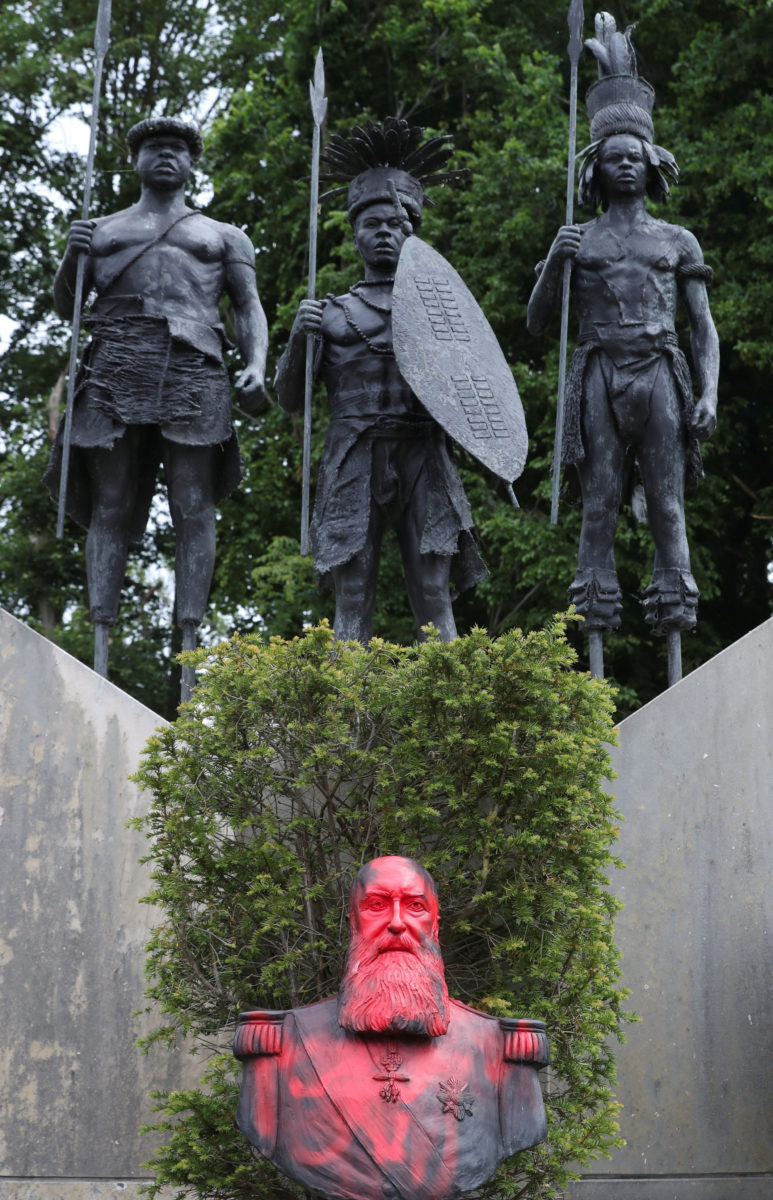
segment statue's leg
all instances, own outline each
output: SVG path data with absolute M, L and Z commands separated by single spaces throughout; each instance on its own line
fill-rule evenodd
M 593 674 L 603 675 L 603 653 L 601 639 L 605 631 L 618 629 L 621 623 L 622 598 L 616 575 L 614 545 L 620 506 L 625 445 L 617 430 L 607 396 L 606 384 L 598 360 L 592 357 L 586 373 L 583 412 L 583 442 L 587 457 L 577 466 L 583 503 L 582 522 L 577 571 L 569 592 L 569 600 L 586 620 L 585 630 L 589 634 Z
M 336 601 L 334 631 L 335 638 L 342 641 L 357 641 L 364 645 L 368 644 L 372 636 L 372 621 L 375 602 L 383 523 L 376 506 L 371 504 L 371 517 L 366 544 L 363 550 L 346 563 L 332 570 Z
M 136 496 L 137 458 L 139 439 L 138 430 L 129 428 L 111 449 L 92 448 L 84 451 L 91 491 L 92 513 L 86 543 L 86 565 L 91 619 L 99 626 L 108 627 L 116 621 L 128 550 L 128 530 Z M 100 641 L 104 643 L 100 673 L 106 673 L 106 639 L 103 628 Z
M 583 441 L 587 457 L 578 466 L 583 508 L 577 568 L 600 568 L 615 571 L 614 545 L 620 506 L 625 445 L 617 430 L 607 396 L 606 384 L 597 358 L 591 357 L 586 372 L 582 421 Z
M 422 628 L 430 623 L 437 628 L 442 640 L 448 642 L 456 638 L 457 634 L 450 593 L 451 556 L 434 553 L 422 553 L 420 549 L 427 508 L 426 500 L 427 474 L 424 470 L 417 480 L 411 498 L 396 527 L 396 532 L 401 553 L 408 597 L 417 626 L 419 640 L 423 640 Z
M 666 362 L 661 367 L 651 404 L 651 413 L 638 450 L 638 455 L 647 501 L 650 527 L 655 547 L 655 554 L 652 581 L 643 594 L 645 619 L 655 635 L 666 636 L 695 628 L 699 591 L 691 572 L 689 548 L 686 534 L 684 504 L 685 476 L 685 455 L 683 421 L 676 387 Z M 676 645 L 672 649 L 672 658 L 676 661 Z
M 336 600 L 334 626 L 334 636 L 341 641 L 357 641 L 364 645 L 368 644 L 372 636 L 372 621 L 375 599 L 379 556 L 372 545 L 368 545 L 360 554 L 332 571 Z
M 179 444 L 164 439 L 164 457 L 170 514 L 176 537 L 175 566 L 177 622 L 184 628 L 188 624 L 197 627 L 203 618 L 209 595 L 215 561 L 214 453 L 211 447 Z
M 449 642 L 458 637 L 450 594 L 450 579 L 451 555 L 421 554 L 416 558 L 410 557 L 410 567 L 404 558 L 407 592 L 417 627 L 417 636 L 420 641 L 426 640 L 422 630 L 424 626 L 431 624 L 437 628 L 442 641 Z
M 654 569 L 669 567 L 690 572 L 690 557 L 685 522 L 684 500 L 685 482 L 685 455 L 683 423 L 676 387 L 666 363 L 661 365 L 652 398 L 649 418 L 637 451 L 647 502 L 650 528 L 655 546 Z

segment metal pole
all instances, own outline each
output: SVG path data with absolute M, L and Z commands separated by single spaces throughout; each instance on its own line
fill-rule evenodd
M 582 29 L 584 18 L 582 0 L 571 0 L 568 16 L 570 35 L 568 50 L 571 68 L 570 81 L 570 115 L 565 225 L 573 224 L 576 147 L 578 64 L 582 48 Z M 571 260 L 567 259 L 564 264 L 563 275 L 556 427 L 553 458 L 553 472 L 550 525 L 557 525 L 560 482 L 564 410 L 571 268 Z
M 71 433 L 83 293 L 87 254 L 81 253 L 78 258 L 74 296 L 74 304 L 68 376 L 68 385 L 63 438 L 56 535 L 59 539 L 63 538 L 69 468 Z M 96 143 L 99 100 L 104 62 L 109 43 L 111 0 L 100 0 L 98 9 L 94 45 L 96 59 L 85 183 L 81 219 L 88 220 Z
M 668 687 L 682 680 L 681 632 L 677 630 L 670 630 L 667 635 Z
M 595 629 L 589 631 L 588 636 L 589 662 L 591 678 L 604 678 L 603 630 Z
M 314 300 L 316 291 L 316 264 L 318 221 L 319 172 L 321 129 L 327 110 L 323 55 L 320 47 L 315 63 L 314 78 L 309 85 L 312 114 L 314 122 L 312 157 L 309 233 L 308 299 Z M 305 557 L 309 552 L 310 462 L 315 336 L 307 333 L 304 405 L 302 496 L 300 551 Z

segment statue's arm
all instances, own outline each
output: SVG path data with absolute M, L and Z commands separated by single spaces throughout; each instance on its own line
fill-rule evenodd
M 698 384 L 698 397 L 691 421 L 694 432 L 700 440 L 709 439 L 716 428 L 718 395 L 719 361 L 719 340 L 710 311 L 706 281 L 698 275 L 680 273 L 679 278 L 680 291 L 688 313 L 691 337 L 691 355 Z M 688 268 L 703 265 L 703 257 L 699 244 L 692 234 L 683 230 L 683 249 L 679 265 Z
M 527 327 L 530 333 L 538 335 L 545 331 L 552 314 L 560 299 L 564 262 L 575 258 L 580 246 L 583 230 L 581 226 L 571 225 L 560 228 L 552 244 L 530 298 L 527 311 Z
M 275 380 L 275 386 L 280 406 L 287 412 L 297 412 L 303 407 L 304 401 L 307 335 L 311 334 L 318 338 L 322 336 L 322 324 L 324 309 L 324 301 L 306 299 L 301 302 L 293 324 L 287 346 L 277 365 Z
M 53 290 L 55 312 L 65 320 L 72 320 L 74 312 L 74 300 L 78 262 L 79 258 L 82 253 L 88 256 L 84 278 L 83 298 L 87 297 L 92 285 L 92 275 L 90 263 L 90 253 L 93 234 L 97 222 L 92 219 L 74 221 L 71 226 L 66 250 L 55 275 Z
M 283 1052 L 285 1012 L 256 1010 L 242 1013 L 234 1036 L 233 1051 L 236 1058 L 244 1063 L 237 1112 L 237 1124 L 249 1141 L 266 1157 L 271 1158 L 275 1149 L 279 1125 L 278 1084 Z
M 252 244 L 246 234 L 234 227 L 226 227 L 225 289 L 233 304 L 236 342 L 245 365 L 236 382 L 240 406 L 249 412 L 259 411 L 268 402 L 265 387 L 265 372 L 268 347 L 268 325 L 259 297 L 255 277 L 255 256 Z

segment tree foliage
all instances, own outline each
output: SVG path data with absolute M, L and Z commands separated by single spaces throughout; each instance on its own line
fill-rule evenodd
M 612 697 L 607 685 L 572 670 L 574 657 L 559 620 L 544 632 L 509 632 L 494 641 L 479 629 L 449 645 L 434 639 L 413 649 L 375 640 L 369 648 L 335 642 L 324 624 L 293 640 L 238 638 L 199 655 L 202 683 L 177 722 L 150 741 L 138 779 L 153 795 L 149 815 L 135 822 L 149 837 L 154 890 L 148 898 L 164 913 L 149 946 L 149 993 L 167 1017 L 156 1039 L 192 1035 L 221 1050 L 241 1008 L 298 1006 L 336 991 L 347 940 L 345 912 L 350 882 L 360 863 L 383 853 L 408 854 L 428 867 L 439 888 L 443 950 L 450 993 L 495 1015 L 536 1016 L 547 1021 L 553 1056 L 547 1096 L 551 1132 L 545 1144 L 510 1161 L 479 1196 L 555 1197 L 571 1162 L 584 1163 L 615 1143 L 614 1062 L 608 1038 L 621 1035 L 624 1018 L 611 925 L 617 905 L 606 886 L 617 817 L 602 784 L 609 771 Z M 295 1196 L 299 1192 L 249 1149 L 234 1127 L 238 1070 L 225 1052 L 214 1059 L 203 1089 L 166 1098 L 162 1125 L 172 1136 L 156 1162 L 157 1183 L 188 1187 L 201 1197 Z
M 289 0 L 279 7 L 260 0 L 221 0 L 216 9 L 186 0 L 114 0 L 93 211 L 113 210 L 137 195 L 122 150 L 125 128 L 149 111 L 196 113 L 206 121 L 207 145 L 196 186 L 210 214 L 246 228 L 258 250 L 258 282 L 272 329 L 271 365 L 282 350 L 305 279 L 307 198 L 311 128 L 307 86 L 318 44 L 325 48 L 331 128 L 344 131 L 356 121 L 394 112 L 456 137 L 456 161 L 472 170 L 467 188 L 441 190 L 423 233 L 461 272 L 495 328 L 523 396 L 531 444 L 527 467 L 516 488 L 522 509 L 515 515 L 498 483 L 463 455 L 460 460 L 492 578 L 456 603 L 460 629 L 482 624 L 494 635 L 518 623 L 536 629 L 563 605 L 574 570 L 580 513 L 574 478 L 565 480 L 560 526 L 548 526 L 548 504 L 557 366 L 557 330 L 536 341 L 524 329 L 535 264 L 562 221 L 567 117 L 566 2 L 486 0 Z M 771 410 L 767 397 L 773 349 L 771 259 L 771 46 L 767 0 L 632 0 L 610 6 L 621 26 L 636 20 L 640 68 L 656 87 L 656 138 L 677 155 L 683 179 L 659 214 L 693 229 L 716 273 L 712 302 L 722 345 L 719 429 L 705 451 L 706 479 L 687 503 L 694 572 L 702 593 L 697 636 L 684 639 L 685 669 L 691 669 L 771 614 Z M 94 0 L 18 2 L 5 7 L 0 50 L 6 121 L 0 134 L 1 290 L 16 331 L 0 368 L 0 602 L 88 658 L 81 532 L 71 528 L 64 548 L 53 542 L 53 509 L 37 489 L 49 442 L 48 403 L 66 361 L 66 330 L 50 316 L 50 283 L 69 219 L 80 209 L 83 163 L 47 139 L 57 114 L 88 109 Z M 221 508 L 210 637 L 236 630 L 289 634 L 332 611 L 332 597 L 318 592 L 297 548 L 300 501 L 300 428 L 275 409 L 257 420 L 239 420 L 246 470 L 242 488 Z M 118 682 L 162 713 L 171 640 L 154 563 L 171 561 L 169 524 L 159 517 L 130 573 L 111 655 Z M 606 661 L 624 713 L 663 689 L 665 651 L 646 634 L 637 598 L 650 570 L 650 535 L 625 511 L 616 546 L 625 607 L 623 633 L 606 638 Z M 322 208 L 319 292 L 344 289 L 359 276 L 346 218 L 335 201 Z M 413 638 L 396 549 L 387 548 L 375 628 L 395 641 Z M 326 412 L 321 396 L 315 413 L 314 462 L 319 462 Z M 595 76 L 590 54 L 580 69 L 581 94 Z M 571 633 L 582 656 L 585 639 Z

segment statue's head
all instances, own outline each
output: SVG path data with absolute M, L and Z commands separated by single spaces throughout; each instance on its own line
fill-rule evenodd
M 180 139 L 187 144 L 192 162 L 202 154 L 203 143 L 199 127 L 193 123 L 176 117 L 147 118 L 129 129 L 126 139 L 128 148 L 133 161 L 136 162 L 141 146 L 147 139 L 169 137 Z
M 637 170 L 636 190 L 656 202 L 664 201 L 670 193 L 670 184 L 678 181 L 678 165 L 669 151 L 625 130 L 621 130 L 605 137 L 587 147 L 583 153 L 579 172 L 578 201 L 580 205 L 596 210 L 600 206 L 604 211 L 608 208 L 611 188 L 616 188 L 613 175 L 615 162 L 623 153 L 641 165 Z
M 600 12 L 595 15 L 595 36 L 585 42 L 597 59 L 599 78 L 586 93 L 586 106 L 590 122 L 591 143 L 580 153 L 578 202 L 593 209 L 608 207 L 611 190 L 616 188 L 612 163 L 626 149 L 639 177 L 636 183 L 639 193 L 659 202 L 669 195 L 669 184 L 678 181 L 678 167 L 674 158 L 668 151 L 654 144 L 654 128 L 652 118 L 654 92 L 650 84 L 638 74 L 636 56 L 631 37 L 633 25 L 621 33 L 617 29 L 615 20 L 609 13 Z
M 378 205 L 390 204 L 401 216 L 407 234 L 421 226 L 424 206 L 433 204 L 426 194 L 427 185 L 458 179 L 464 171 L 444 169 L 453 151 L 449 134 L 423 140 L 424 130 L 401 118 L 387 117 L 382 123 L 368 121 L 364 127 L 354 126 L 349 137 L 332 134 L 323 156 L 327 171 L 319 177 L 323 180 L 341 182 L 343 186 L 328 191 L 322 199 L 346 192 L 348 216 L 356 231 L 358 220 L 363 212 Z
M 356 875 L 351 891 L 349 909 L 350 943 L 338 1001 L 338 1020 L 342 1027 L 353 1032 L 395 1033 L 437 1036 L 446 1032 L 449 1019 L 449 1001 L 438 939 L 439 917 L 437 893 L 431 876 L 413 859 L 388 855 L 365 864 Z
M 349 219 L 352 225 L 356 226 L 357 217 L 369 207 L 381 204 L 393 204 L 393 197 L 395 193 L 406 212 L 413 228 L 417 229 L 421 225 L 425 198 L 422 184 L 418 179 L 401 169 L 387 166 L 379 166 L 370 168 L 356 176 L 349 185 L 347 196 L 347 207 Z

